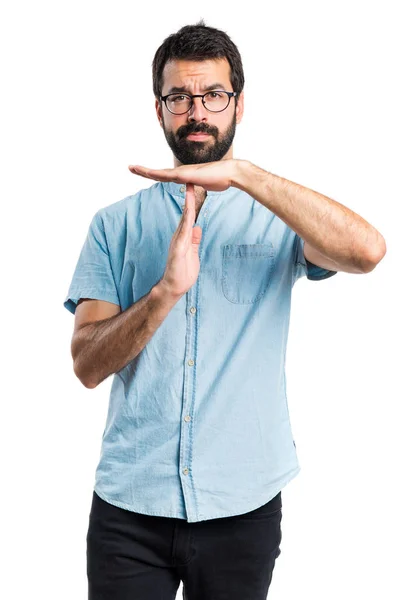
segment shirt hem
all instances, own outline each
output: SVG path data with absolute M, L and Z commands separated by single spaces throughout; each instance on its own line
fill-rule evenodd
M 162 514 L 146 509 L 134 507 L 131 505 L 109 498 L 99 491 L 95 485 L 94 490 L 98 496 L 108 503 L 123 509 L 128 510 L 131 512 L 135 512 L 146 515 L 151 516 L 167 517 L 178 518 L 186 520 L 185 518 L 172 513 L 166 513 Z
M 126 503 L 111 499 L 98 490 L 97 485 L 94 486 L 94 490 L 99 497 L 110 504 L 129 511 L 150 516 L 154 516 L 172 518 L 182 519 L 188 522 L 198 522 L 202 521 L 241 515 L 256 509 L 270 501 L 273 498 L 293 479 L 299 474 L 301 468 L 299 465 L 295 470 L 290 472 L 290 473 L 284 480 L 280 482 L 274 492 L 269 494 L 268 498 L 257 502 L 253 507 L 247 507 L 239 513 L 240 509 L 235 509 L 235 511 L 227 514 L 218 513 L 205 516 L 203 513 L 199 513 L 199 518 L 195 519 L 191 518 L 188 519 L 174 513 L 169 512 L 159 513 L 140 506 L 134 507 Z

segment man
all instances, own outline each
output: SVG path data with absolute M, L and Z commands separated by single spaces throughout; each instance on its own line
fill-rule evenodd
M 245 160 L 233 159 L 232 141 L 244 109 L 244 78 L 240 54 L 228 35 L 201 22 L 170 35 L 157 50 L 152 66 L 156 113 L 174 157 L 173 169 L 154 170 L 131 165 L 132 172 L 157 181 L 150 187 L 99 210 L 93 218 L 64 304 L 76 317 L 71 349 L 75 373 L 85 386 L 92 389 L 114 373 L 100 459 L 97 469 L 87 537 L 87 570 L 90 600 L 173 599 L 182 580 L 185 600 L 265 600 L 280 551 L 282 510 L 281 489 L 300 472 L 286 402 L 285 358 L 292 286 L 302 275 L 313 281 L 329 278 L 338 272 L 369 273 L 386 253 L 383 236 L 357 214 L 325 196 L 270 173 Z

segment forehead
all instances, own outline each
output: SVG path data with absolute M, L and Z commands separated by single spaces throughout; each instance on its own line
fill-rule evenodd
M 203 61 L 177 60 L 172 60 L 166 63 L 163 73 L 163 82 L 162 93 L 167 94 L 171 88 L 184 87 L 189 91 L 200 91 L 208 86 L 217 82 L 221 83 L 226 90 L 230 90 L 231 86 L 230 79 L 230 65 L 226 58 L 212 59 L 208 59 Z

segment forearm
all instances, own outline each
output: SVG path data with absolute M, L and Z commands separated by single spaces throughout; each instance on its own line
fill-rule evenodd
M 279 217 L 301 237 L 318 251 L 339 264 L 356 266 L 362 268 L 370 263 L 380 259 L 385 252 L 385 242 L 383 236 L 371 225 L 359 215 L 340 203 L 324 195 L 266 171 L 248 161 L 238 161 L 238 178 L 234 185 L 247 193 Z
M 78 331 L 76 345 L 78 349 L 74 362 L 74 372 L 83 384 L 89 388 L 94 388 L 111 374 L 119 371 L 138 355 L 151 338 L 181 296 L 172 295 L 165 290 L 161 282 L 158 282 L 150 291 L 126 310 L 110 318 L 85 325 Z

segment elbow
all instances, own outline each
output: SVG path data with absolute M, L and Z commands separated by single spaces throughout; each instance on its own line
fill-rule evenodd
M 97 387 L 97 384 L 95 384 L 83 376 L 78 367 L 78 362 L 76 359 L 73 364 L 73 369 L 76 376 L 82 384 L 83 385 L 88 389 L 93 389 Z
M 92 389 L 97 387 L 97 383 L 94 383 L 90 381 L 88 376 L 87 369 L 82 363 L 82 357 L 85 356 L 84 351 L 84 347 L 83 338 L 79 335 L 81 330 L 85 327 L 81 327 L 78 331 L 79 332 L 74 334 L 71 344 L 71 353 L 73 361 L 73 369 L 76 376 L 85 388 Z
M 365 260 L 364 265 L 363 272 L 368 273 L 372 271 L 383 258 L 386 253 L 386 244 L 384 239 L 382 237 L 382 242 L 379 247 L 377 247 L 374 253 L 370 253 Z
M 89 382 L 85 382 L 81 381 L 84 386 L 88 389 L 93 389 L 97 387 L 97 384 L 94 384 Z

